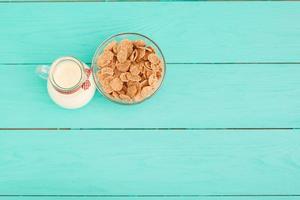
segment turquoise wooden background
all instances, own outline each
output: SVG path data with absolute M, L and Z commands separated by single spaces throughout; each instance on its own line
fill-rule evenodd
M 76 199 L 166 199 L 277 200 L 289 200 L 300 199 L 300 25 L 300 2 L 156 2 L 88 2 L 10 1 L 0 0 L 0 192 L 0 200 L 25 199 L 67 200 Z M 133 106 L 122 106 L 108 101 L 99 94 L 84 108 L 72 111 L 59 108 L 48 98 L 45 82 L 37 77 L 34 72 L 36 65 L 50 63 L 59 56 L 73 55 L 89 64 L 98 44 L 111 35 L 120 32 L 138 32 L 149 36 L 159 44 L 167 59 L 167 74 L 163 87 L 153 98 L 141 104 Z

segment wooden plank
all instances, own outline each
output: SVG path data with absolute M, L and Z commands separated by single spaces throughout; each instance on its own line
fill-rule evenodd
M 157 2 L 184 2 L 203 1 L 217 1 L 215 0 L 0 0 L 1 3 L 33 3 L 41 2 L 45 3 L 45 2 L 49 3 L 53 3 L 70 2 L 82 2 L 86 3 L 97 2 L 119 2 Z M 236 0 L 227 0 L 227 2 L 234 1 Z M 269 0 L 272 1 L 283 1 L 281 0 Z M 262 1 L 268 1 L 266 0 L 259 0 Z M 242 0 L 245 1 L 250 1 L 248 0 Z M 226 0 L 221 0 L 224 1 Z
M 297 200 L 300 198 L 296 196 L 273 196 L 269 197 L 263 196 L 253 196 L 255 197 L 247 196 L 239 196 L 233 197 L 223 196 L 211 196 L 207 197 L 203 196 L 193 197 L 188 196 L 170 197 L 165 197 L 161 196 L 157 197 L 141 196 L 117 197 L 102 197 L 104 196 L 96 197 L 89 197 L 91 196 L 85 197 L 66 197 L 62 196 L 56 197 L 48 197 L 42 196 L 42 200 L 98 200 L 102 199 L 109 200 L 144 200 L 148 200 L 150 198 L 152 200 L 159 200 L 163 199 L 172 200 L 180 200 L 184 199 L 191 200 L 200 200 L 198 199 L 205 200 L 240 200 L 238 199 L 247 200 Z M 0 197 L 0 200 L 36 200 L 41 198 L 40 196 L 34 197 L 10 197 L 4 196 L 6 197 Z
M 65 110 L 55 105 L 48 96 L 45 81 L 35 76 L 35 65 L 0 66 L 0 83 L 1 87 L 0 110 L 0 128 L 300 128 L 300 102 L 299 76 L 300 70 L 299 65 L 180 65 L 168 65 L 165 82 L 159 92 L 150 99 L 142 104 L 131 106 L 120 105 L 107 100 L 97 92 L 94 98 L 86 107 L 78 110 Z
M 122 197 L 102 197 L 104 196 L 96 197 L 89 197 L 91 196 L 85 197 L 76 197 L 78 196 L 66 197 L 62 196 L 56 197 L 48 197 L 42 196 L 42 199 L 45 200 L 98 200 L 102 199 L 109 200 L 145 200 L 143 199 L 149 200 L 149 197 L 143 197 L 139 196 L 135 197 L 136 196 Z M 189 200 L 199 200 L 199 197 L 163 197 L 159 196 L 161 197 L 150 197 L 151 200 L 158 200 L 162 199 L 173 200 L 182 200 L 183 198 Z M 6 197 L 8 196 L 2 197 L 0 195 L 0 200 L 36 200 L 41 198 L 40 196 L 34 197 Z M 295 200 L 292 198 L 285 197 L 283 198 L 273 198 L 276 200 Z M 214 200 L 214 198 L 206 197 L 201 197 L 202 200 Z M 224 199 L 227 200 L 235 200 L 238 198 L 227 198 L 225 197 Z M 267 198 L 261 198 L 259 199 L 266 200 L 270 200 Z M 248 200 L 253 200 L 251 198 L 245 199 Z M 219 199 L 223 200 L 223 198 L 218 198 Z
M 86 3 L 97 2 L 118 2 L 155 2 L 183 2 L 187 0 L 185 0 L 0 0 L 0 3 L 39 3 L 41 2 L 45 3 L 45 2 L 50 3 L 54 3 L 71 2 L 82 2 Z M 214 0 L 188 0 L 189 1 L 216 1 Z M 277 0 L 271 0 L 274 1 L 279 1 Z
M 172 2 L 179 1 L 177 2 L 185 1 L 187 0 L 185 0 L 0 0 L 0 3 L 41 3 L 39 2 L 46 3 L 44 2 L 50 3 L 54 3 L 71 2 L 82 2 L 86 3 L 97 2 L 118 2 Z M 188 0 L 189 1 L 216 1 L 214 0 Z M 274 1 L 279 1 L 277 0 L 271 0 Z
M 91 62 L 95 50 L 98 44 L 113 34 L 124 32 L 138 32 L 147 35 L 159 44 L 165 55 L 167 62 L 172 63 L 219 62 L 299 62 L 300 41 L 298 37 L 300 33 L 300 25 L 297 21 L 300 17 L 300 2 L 184 2 L 154 2 L 124 3 L 44 3 L 0 4 L 0 18 L 6 20 L 0 20 L 0 27 L 4 27 L 0 33 L 0 47 L 1 63 L 48 63 L 60 56 L 67 55 L 72 55 L 81 59 L 86 62 Z
M 250 195 L 262 195 L 299 194 L 300 180 L 300 161 L 299 157 L 300 149 L 299 141 L 300 137 L 299 131 L 284 131 L 47 131 L 0 131 L 0 194 L 21 195 L 221 195 Z

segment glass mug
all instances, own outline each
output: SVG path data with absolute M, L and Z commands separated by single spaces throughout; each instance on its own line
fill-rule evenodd
M 50 66 L 46 65 L 41 65 L 37 67 L 36 71 L 38 75 L 42 78 L 47 80 L 48 93 L 52 100 L 57 104 L 64 108 L 70 109 L 74 109 L 79 108 L 85 105 L 90 101 L 94 94 L 96 89 L 94 84 L 93 79 L 90 68 L 85 64 L 76 58 L 69 56 L 59 58 L 53 62 Z

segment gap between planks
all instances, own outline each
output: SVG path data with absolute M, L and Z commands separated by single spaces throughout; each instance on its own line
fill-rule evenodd
M 117 2 L 115 3 L 132 2 L 188 2 L 196 2 L 200 1 L 213 2 L 226 2 L 230 1 L 232 2 L 236 2 L 236 0 L 128 0 L 124 1 L 112 0 L 70 0 L 51 0 L 53 1 L 47 0 L 48 1 L 39 0 L 33 1 L 35 0 L 27 0 L 29 1 L 23 0 L 18 1 L 14 0 L 9 1 L 5 0 L 7 1 L 0 1 L 0 3 L 96 3 L 94 2 L 108 3 Z M 246 1 L 253 2 L 273 1 L 276 2 L 289 2 L 289 1 L 293 2 L 300 1 L 300 0 L 239 0 L 241 1 L 248 2 Z
M 14 0 L 10 1 L 4 0 L 6 1 L 0 1 L 0 3 L 96 3 L 94 2 L 108 3 L 117 2 L 115 3 L 132 2 L 173 2 L 188 2 L 186 1 L 193 2 L 193 1 L 196 2 L 199 0 L 128 0 L 124 1 L 112 0 L 51 0 L 42 1 L 44 0 L 31 0 L 25 1 L 27 0 L 19 0 L 21 1 Z M 210 1 L 228 1 L 226 0 L 209 0 Z M 249 1 L 261 1 L 259 0 L 246 0 Z M 283 0 L 273 0 L 276 1 L 285 1 Z M 234 0 L 228 0 L 231 1 L 236 1 Z M 203 0 L 200 0 L 202 2 Z M 203 1 L 206 1 L 208 0 L 205 0 Z M 284 0 L 286 1 L 288 0 Z M 293 0 L 289 0 L 291 1 Z
M 209 195 L 211 194 L 204 195 L 200 195 L 194 194 L 196 195 L 0 195 L 0 197 L 151 197 L 149 198 L 154 197 L 300 197 L 300 194 L 248 194 L 232 195 L 228 194 L 222 195 L 223 194 L 217 195 Z
M 231 131 L 239 131 L 244 130 L 253 131 L 268 130 L 272 131 L 281 130 L 300 130 L 300 128 L 0 128 L 0 131 L 50 131 L 84 131 L 89 130 L 94 131 L 92 130 L 103 131 L 111 130 L 114 131 L 137 131 L 139 130 L 144 131 L 142 130 L 149 131 L 159 131 L 163 130 L 180 131 L 184 130 L 197 131 L 211 130 L 218 131 L 230 130 Z
M 165 63 L 168 65 L 180 65 L 184 64 L 189 65 L 230 65 L 269 65 L 280 64 L 287 65 L 295 65 L 300 64 L 300 62 L 184 62 L 180 63 L 178 62 L 174 63 L 170 62 Z M 5 65 L 9 66 L 16 65 L 37 65 L 49 65 L 52 63 L 0 63 L 0 65 L 6 66 Z M 90 65 L 92 64 L 88 62 L 86 64 Z

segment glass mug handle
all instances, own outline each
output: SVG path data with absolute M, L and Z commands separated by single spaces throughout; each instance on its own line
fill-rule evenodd
M 46 80 L 48 79 L 50 67 L 49 65 L 38 65 L 36 69 L 36 74 L 40 77 Z

